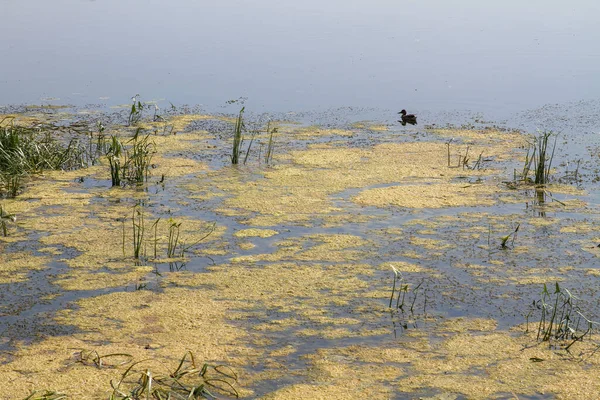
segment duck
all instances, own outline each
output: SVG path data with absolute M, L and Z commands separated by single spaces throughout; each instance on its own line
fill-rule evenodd
M 402 109 L 398 114 L 401 114 L 401 120 L 399 121 L 404 127 L 408 122 L 408 124 L 415 125 L 417 124 L 417 117 L 413 114 L 407 114 L 406 110 Z

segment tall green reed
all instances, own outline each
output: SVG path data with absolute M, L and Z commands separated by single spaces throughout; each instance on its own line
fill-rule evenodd
M 241 148 L 243 141 L 243 131 L 245 128 L 243 118 L 243 114 L 246 107 L 242 107 L 236 120 L 233 133 L 233 145 L 231 159 L 232 164 L 238 165 L 241 152 Z

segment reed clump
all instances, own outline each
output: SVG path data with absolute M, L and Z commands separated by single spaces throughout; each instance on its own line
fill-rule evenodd
M 140 95 L 136 94 L 132 99 L 132 105 L 129 113 L 127 122 L 127 126 L 131 126 L 137 124 L 142 118 L 144 108 L 148 106 L 142 103 L 140 99 L 139 100 Z
M 80 144 L 79 138 L 74 137 L 67 141 L 59 139 L 55 133 L 60 130 L 68 130 L 69 128 L 46 125 L 40 125 L 29 127 L 15 125 L 13 117 L 5 117 L 0 122 L 0 196 L 9 197 L 15 197 L 19 192 L 25 179 L 29 176 L 47 170 L 71 170 L 86 166 L 86 148 Z
M 120 186 L 124 184 L 135 184 L 140 185 L 148 180 L 151 165 L 151 161 L 156 151 L 154 142 L 150 140 L 150 134 L 143 134 L 142 128 L 137 128 L 132 138 L 124 143 L 118 137 L 113 135 L 110 141 L 110 145 L 106 154 L 110 166 L 112 186 Z
M 538 132 L 529 145 L 522 171 L 520 175 L 519 180 L 525 183 L 532 183 L 536 185 L 544 185 L 550 182 L 550 178 L 551 168 L 555 152 L 557 139 L 557 135 L 551 131 Z M 554 137 L 553 143 L 551 144 L 552 137 Z M 532 172 L 533 178 L 529 177 Z M 515 180 L 517 178 L 515 172 Z
M 262 133 L 266 133 L 268 137 L 264 159 L 265 164 L 269 165 L 272 161 L 274 149 L 274 135 L 279 130 L 275 127 L 271 128 L 271 121 L 268 120 L 265 128 L 263 119 L 262 117 L 252 122 L 248 130 L 243 116 L 246 107 L 242 107 L 234 124 L 232 153 L 230 158 L 233 165 L 238 165 L 241 161 L 245 166 L 252 151 L 253 145 L 257 136 Z M 261 140 L 258 155 L 259 163 L 263 161 L 262 150 L 263 144 Z M 245 139 L 244 134 L 245 132 L 251 134 L 246 147 L 244 144 Z

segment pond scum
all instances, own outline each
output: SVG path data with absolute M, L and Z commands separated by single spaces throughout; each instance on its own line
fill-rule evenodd
M 549 132 L 533 138 L 525 133 L 493 128 L 449 128 L 419 130 L 363 121 L 344 128 L 328 129 L 285 121 L 254 122 L 241 111 L 236 118 L 173 112 L 163 116 L 136 97 L 133 107 L 116 116 L 35 107 L 1 117 L 0 148 L 0 399 L 145 399 L 238 398 L 290 399 L 489 398 L 541 398 L 592 399 L 600 392 L 600 351 L 594 311 L 598 296 L 596 260 L 600 235 L 593 204 L 582 189 L 556 183 L 558 149 Z

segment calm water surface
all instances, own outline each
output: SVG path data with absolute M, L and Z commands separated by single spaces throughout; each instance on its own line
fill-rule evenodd
M 3 18 L 0 27 L 0 105 L 27 103 L 122 105 L 138 92 L 144 100 L 163 99 L 178 104 L 199 104 L 216 111 L 228 100 L 247 96 L 247 107 L 254 110 L 285 111 L 321 110 L 336 107 L 406 108 L 412 111 L 472 110 L 499 118 L 548 104 L 600 99 L 600 2 L 593 0 L 568 1 L 450 1 L 434 0 L 406 1 L 387 0 L 365 1 L 348 0 L 258 1 L 227 0 L 215 1 L 183 0 L 169 2 L 154 0 L 32 0 L 26 1 L 0 0 Z

